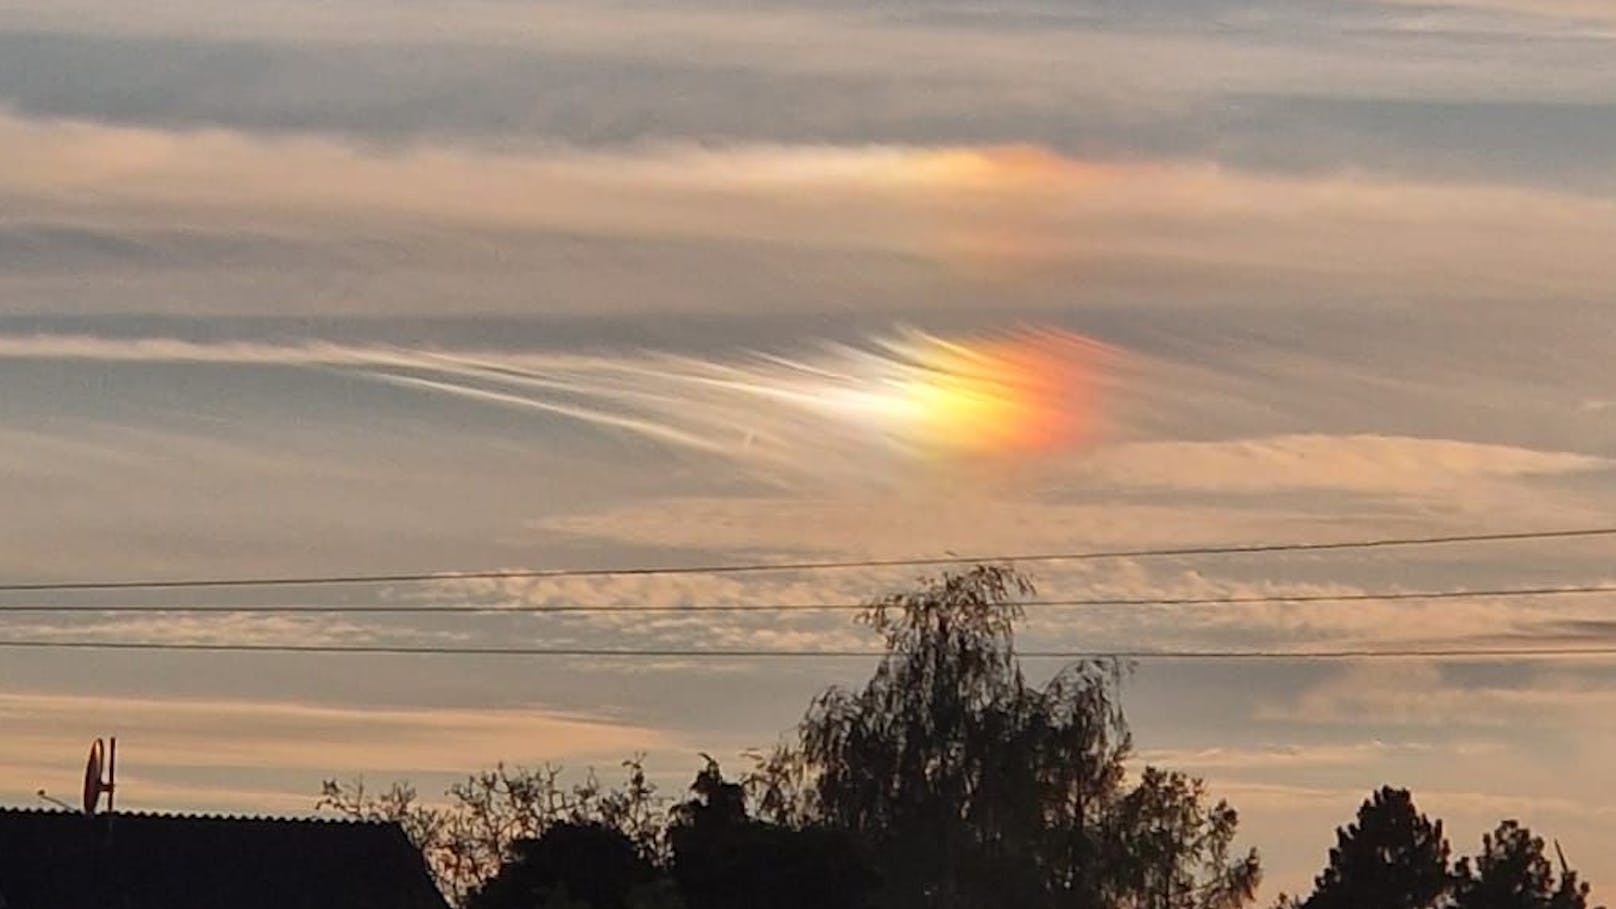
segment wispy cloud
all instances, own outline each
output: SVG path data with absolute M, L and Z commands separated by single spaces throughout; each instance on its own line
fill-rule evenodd
M 1267 772 L 1282 769 L 1376 765 L 1408 755 L 1428 755 L 1438 751 L 1449 757 L 1463 756 L 1476 757 L 1498 752 L 1502 746 L 1489 742 L 1447 744 L 1438 747 L 1426 742 L 1391 742 L 1373 740 L 1357 742 L 1310 745 L 1273 745 L 1262 747 L 1218 747 L 1191 749 L 1149 749 L 1140 751 L 1137 756 L 1141 762 L 1199 773 L 1218 772 Z
M 0 742 L 0 764 L 39 761 L 43 755 L 60 754 L 64 766 L 81 753 L 84 742 L 111 729 L 121 730 L 132 765 L 295 769 L 329 773 L 465 772 L 501 760 L 529 762 L 583 758 L 620 759 L 638 749 L 675 747 L 675 741 L 658 730 L 597 717 L 551 712 L 538 703 L 504 709 L 392 708 L 373 705 L 341 706 L 257 700 L 166 699 L 15 692 L 0 695 L 0 712 L 8 732 Z
M 543 529 L 653 545 L 876 555 L 912 550 L 914 540 L 927 539 L 939 552 L 1046 551 L 1088 547 L 1190 545 L 1237 539 L 1336 537 L 1348 532 L 1356 519 L 1362 533 L 1389 518 L 1384 511 L 1366 510 L 1356 516 L 1339 508 L 1328 520 L 1311 510 L 1228 500 L 1156 504 L 1129 499 L 1130 494 L 1161 490 L 1243 495 L 1303 491 L 1446 503 L 1477 514 L 1488 504 L 1499 507 L 1498 520 L 1526 520 L 1534 509 L 1554 520 L 1571 520 L 1556 513 L 1558 497 L 1538 493 L 1535 507 L 1518 482 L 1608 470 L 1611 463 L 1599 457 L 1455 441 L 1372 436 L 1307 436 L 1207 442 L 1126 443 L 1099 447 L 1068 460 L 1030 485 L 1061 489 L 1064 502 L 1028 501 L 1026 485 L 982 476 L 982 491 L 906 501 L 900 496 L 874 512 L 861 499 L 830 497 L 812 503 L 787 499 L 673 499 L 542 519 Z M 1410 514 L 1405 528 L 1441 526 L 1439 516 Z M 907 487 L 916 497 L 938 488 L 913 477 Z
M 190 613 L 82 614 L 72 621 L 42 618 L 42 614 L 16 611 L 6 615 L 0 607 L 0 634 L 12 639 L 70 642 L 81 641 L 107 641 L 121 643 L 151 642 L 195 645 L 218 644 L 240 644 L 260 646 L 296 646 L 376 643 L 381 637 L 380 630 L 332 617 L 233 613 L 223 609 L 217 614 Z M 390 639 L 430 640 L 440 642 L 453 639 L 456 635 L 394 628 L 386 636 Z
M 1160 18 L 1170 27 L 1151 29 L 1152 19 L 1102 4 L 1027 3 L 999 7 L 991 18 L 946 10 L 929 16 L 895 4 L 859 9 L 776 2 L 740 8 L 708 3 L 666 5 L 626 2 L 604 6 L 560 0 L 514 5 L 486 0 L 460 0 L 419 9 L 366 2 L 313 3 L 283 0 L 250 4 L 176 3 L 140 15 L 113 0 L 75 0 L 45 6 L 14 0 L 0 7 L 0 23 L 14 28 L 82 34 L 280 42 L 302 45 L 470 46 L 598 56 L 621 67 L 637 62 L 677 63 L 686 68 L 745 68 L 755 72 L 918 78 L 973 97 L 1011 99 L 1039 90 L 1110 99 L 1119 105 L 1168 104 L 1175 97 L 1225 90 L 1329 90 L 1368 94 L 1407 93 L 1411 87 L 1463 92 L 1476 75 L 1516 65 L 1530 88 L 1548 81 L 1563 89 L 1600 82 L 1597 74 L 1552 73 L 1540 60 L 1446 58 L 1434 67 L 1429 59 L 1365 54 L 1361 35 L 1351 48 L 1314 47 L 1292 34 L 1298 18 L 1257 14 L 1237 16 L 1221 3 L 1202 13 L 1192 4 Z M 1379 4 L 1322 4 L 1307 7 L 1309 32 L 1378 24 Z M 1597 9 L 1599 0 L 1461 0 L 1463 4 L 1556 16 Z M 1183 22 L 1227 23 L 1233 18 L 1243 27 L 1196 35 Z M 1242 41 L 1252 30 L 1272 34 L 1275 41 Z
M 1602 470 L 1616 466 L 1610 460 L 1594 456 L 1447 440 L 1365 435 L 1302 435 L 1210 442 L 1150 442 L 1118 445 L 1094 452 L 1071 468 L 1074 478 L 1103 485 L 1250 492 L 1280 489 L 1324 489 L 1415 493 L 1452 488 L 1490 478 L 1554 475 Z
M 1591 803 L 1571 798 L 1549 798 L 1506 795 L 1488 791 L 1421 788 L 1413 792 L 1420 809 L 1437 818 L 1460 816 L 1464 827 L 1474 828 L 1477 840 L 1482 829 L 1489 829 L 1501 818 L 1516 817 L 1552 819 L 1564 823 L 1567 818 L 1598 823 L 1616 815 L 1616 804 Z M 1263 811 L 1332 808 L 1340 823 L 1346 823 L 1373 790 L 1374 786 L 1334 788 L 1224 781 L 1220 780 L 1215 787 L 1220 794 L 1227 794 L 1233 802 Z M 1461 841 L 1457 849 L 1464 851 L 1470 848 L 1469 842 Z
M 1510 14 L 1534 18 L 1559 20 L 1590 25 L 1616 25 L 1616 9 L 1601 0 L 1377 0 L 1384 4 L 1432 10 L 1467 10 Z
M 1609 717 L 1616 706 L 1616 690 L 1608 685 L 1609 674 L 1579 677 L 1546 669 L 1533 674 L 1531 684 L 1467 684 L 1448 677 L 1438 664 L 1413 662 L 1394 666 L 1344 668 L 1331 680 L 1299 694 L 1295 699 L 1273 699 L 1259 711 L 1259 716 L 1317 724 L 1358 725 L 1370 719 L 1383 726 L 1437 728 L 1443 726 L 1489 729 L 1528 728 L 1549 729 L 1568 723 L 1593 724 L 1609 733 Z M 1588 665 L 1598 669 L 1603 665 L 1597 661 Z
M 1265 537 L 1284 529 L 1294 536 L 1338 526 L 1299 510 L 1268 509 L 1261 513 L 1241 508 L 1192 505 L 1096 504 L 1063 504 L 997 500 L 987 493 L 925 498 L 925 483 L 909 498 L 886 499 L 873 508 L 868 498 L 851 496 L 805 501 L 793 498 L 670 498 L 535 519 L 535 528 L 633 544 L 752 553 L 818 553 L 857 557 L 891 557 L 915 553 L 919 541 L 927 552 L 965 556 L 1083 546 L 1210 543 L 1220 540 Z
M 493 154 L 451 147 L 423 147 L 388 155 L 313 137 L 269 140 L 220 131 L 182 133 L 0 117 L 0 138 L 13 154 L 0 183 L 10 219 L 55 221 L 122 229 L 154 223 L 184 224 L 199 230 L 248 229 L 304 239 L 383 235 L 415 247 L 445 231 L 559 231 L 603 237 L 676 237 L 712 243 L 777 243 L 797 249 L 858 250 L 924 258 L 951 267 L 1035 275 L 1050 269 L 1137 289 L 1193 280 L 1208 288 L 1295 292 L 1307 288 L 1348 295 L 1395 288 L 1399 294 L 1586 294 L 1616 281 L 1604 241 L 1616 228 L 1616 205 L 1605 199 L 1497 186 L 1406 182 L 1351 175 L 1310 178 L 1265 177 L 1201 165 L 1099 166 L 1038 150 L 880 147 L 673 147 L 601 154 L 562 149 L 526 154 Z M 753 301 L 713 300 L 707 305 L 724 310 Z

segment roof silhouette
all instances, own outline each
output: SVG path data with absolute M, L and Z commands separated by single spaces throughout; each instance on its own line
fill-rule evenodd
M 0 808 L 0 909 L 308 909 L 446 909 L 446 904 L 430 879 L 424 861 L 397 824 L 388 823 L 142 813 L 87 816 L 75 812 Z

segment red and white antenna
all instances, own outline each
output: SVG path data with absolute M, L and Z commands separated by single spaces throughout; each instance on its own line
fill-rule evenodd
M 102 739 L 97 738 L 91 746 L 85 770 L 83 790 L 83 810 L 86 815 L 96 814 L 101 794 L 107 793 L 107 812 L 112 813 L 114 804 L 116 748 L 116 737 L 111 737 L 109 750 Z M 106 775 L 103 781 L 103 769 Z

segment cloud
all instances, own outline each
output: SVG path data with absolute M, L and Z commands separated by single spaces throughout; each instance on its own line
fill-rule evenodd
M 1312 878 L 1328 861 L 1328 850 L 1334 846 L 1334 828 L 1349 823 L 1360 806 L 1378 786 L 1405 784 L 1365 774 L 1357 781 L 1326 784 L 1294 783 L 1212 774 L 1207 781 L 1212 795 L 1227 799 L 1239 810 L 1241 838 L 1262 850 L 1266 894 L 1311 892 Z M 1615 842 L 1609 833 L 1611 817 L 1616 816 L 1616 805 L 1572 795 L 1513 794 L 1482 782 L 1473 789 L 1452 783 L 1412 786 L 1418 808 L 1432 818 L 1441 819 L 1456 855 L 1473 853 L 1480 845 L 1482 832 L 1491 832 L 1502 818 L 1518 818 L 1538 834 L 1562 840 L 1574 866 L 1584 873 L 1591 872 L 1597 889 L 1607 868 L 1598 861 Z M 1521 768 L 1526 776 L 1541 768 Z M 1499 787 L 1511 785 L 1500 779 Z
M 1401 727 L 1507 729 L 1554 729 L 1576 724 L 1610 732 L 1611 726 L 1606 718 L 1616 714 L 1616 693 L 1602 677 L 1580 678 L 1545 668 L 1534 673 L 1530 685 L 1468 684 L 1452 679 L 1438 663 L 1409 662 L 1386 666 L 1356 666 L 1343 669 L 1334 678 L 1286 700 L 1272 701 L 1257 712 L 1260 717 L 1312 724 L 1357 725 L 1370 721 L 1382 726 Z
M 257 700 L 164 699 L 13 691 L 0 695 L 0 720 L 7 732 L 0 740 L 0 774 L 19 788 L 42 785 L 57 794 L 76 791 L 76 761 L 90 739 L 114 729 L 120 737 L 120 804 L 129 808 L 158 807 L 188 808 L 223 800 L 256 808 L 312 807 L 321 777 L 361 774 L 409 776 L 436 773 L 461 774 L 496 762 L 617 761 L 639 750 L 684 749 L 663 731 L 586 715 L 551 712 L 536 703 L 500 709 L 401 708 L 325 705 Z M 302 787 L 301 798 L 271 787 L 264 798 L 252 797 L 254 783 L 273 770 L 287 786 Z M 176 773 L 185 782 L 174 790 Z M 141 781 L 159 780 L 154 788 Z
M 1447 759 L 1464 758 L 1482 758 L 1505 750 L 1496 742 L 1446 743 L 1439 747 L 1424 742 L 1390 742 L 1371 740 L 1359 742 L 1306 745 L 1272 745 L 1260 747 L 1218 747 L 1191 749 L 1148 749 L 1138 752 L 1137 760 L 1151 765 L 1203 774 L 1213 773 L 1225 776 L 1232 772 L 1266 775 L 1282 771 L 1315 768 L 1366 768 L 1410 757 L 1422 757 L 1438 754 Z
M 13 640 L 145 642 L 156 642 L 194 645 L 217 644 L 242 644 L 260 646 L 300 646 L 380 643 L 382 630 L 330 617 L 233 613 L 226 609 L 213 616 L 200 613 L 80 614 L 65 622 L 62 618 L 41 618 L 44 614 L 0 607 L 0 633 Z M 405 639 L 442 643 L 456 635 L 394 628 L 385 637 L 391 641 Z M 32 621 L 19 621 L 17 615 L 33 615 Z
M 770 3 L 700 15 L 699 35 L 662 47 L 700 5 L 669 11 L 624 3 L 577 13 L 607 20 L 615 45 L 546 35 L 517 38 L 539 15 L 532 5 L 499 4 L 504 44 L 472 44 L 456 29 L 476 17 L 441 17 L 390 42 L 386 31 L 418 12 L 359 3 L 285 4 L 254 24 L 260 6 L 225 0 L 157 24 L 167 10 L 129 18 L 154 34 L 136 37 L 112 24 L 97 32 L 97 14 L 57 11 L 66 22 L 0 31 L 0 95 L 31 115 L 98 118 L 121 123 L 344 135 L 397 148 L 446 139 L 512 150 L 560 140 L 601 147 L 683 138 L 713 146 L 754 142 L 906 143 L 920 146 L 1035 142 L 1112 161 L 1211 159 L 1260 171 L 1324 173 L 1353 168 L 1446 182 L 1485 179 L 1607 192 L 1612 144 L 1609 79 L 1599 77 L 1602 47 L 1549 20 L 1381 7 L 1372 3 L 1249 4 L 1017 4 L 984 16 L 960 6 L 840 9 Z M 49 239 L 51 250 L 31 257 L 31 269 L 71 248 L 74 237 L 101 254 L 205 261 L 244 255 L 229 239 L 173 236 L 154 224 L 141 236 L 106 237 L 44 225 L 0 235 L 0 263 Z M 283 253 L 306 269 L 346 251 L 328 246 Z M 1506 21 L 1481 54 L 1478 19 Z M 198 26 L 215 16 L 242 31 L 234 39 Z M 258 238 L 258 257 L 273 256 L 272 238 Z M 777 31 L 736 22 L 785 22 Z M 46 82 L 29 77 L 40 70 L 64 74 Z M 1004 48 L 973 61 L 970 55 L 995 44 Z M 930 49 L 912 58 L 898 51 L 911 45 Z M 1447 35 L 1432 22 L 1456 19 Z
M 994 206 L 1008 201 L 1028 205 L 1052 182 L 1075 191 L 1104 172 L 1033 148 L 745 147 L 712 151 L 686 145 L 636 152 L 589 152 L 560 148 L 529 154 L 500 154 L 450 147 L 421 147 L 389 155 L 313 137 L 268 139 L 223 131 L 170 132 L 70 122 L 32 121 L 0 117 L 0 137 L 17 152 L 13 167 L 0 177 L 0 191 L 21 197 L 59 215 L 83 214 L 88 193 L 92 217 L 164 213 L 168 218 L 288 228 L 288 219 L 301 215 L 305 229 L 382 223 L 406 230 L 430 225 L 648 236 L 757 237 L 820 246 L 851 245 L 906 250 L 947 236 L 929 237 L 915 219 L 926 214 L 947 216 L 950 207 L 981 208 L 991 224 Z M 863 227 L 834 214 L 841 204 L 860 205 Z
M 166 338 L 109 338 L 86 335 L 0 335 L 0 359 L 47 359 L 145 363 L 184 363 L 299 366 L 348 365 L 370 362 L 389 362 L 399 355 L 385 348 L 366 348 L 324 343 L 293 345 L 221 342 L 205 343 Z
M 1568 819 L 1599 823 L 1616 816 L 1616 804 L 1593 803 L 1569 797 L 1550 798 L 1483 791 L 1449 790 L 1423 788 L 1412 792 L 1421 810 L 1434 817 L 1461 815 L 1466 827 L 1476 826 L 1478 842 L 1482 823 L 1489 828 L 1503 818 L 1546 817 L 1564 821 Z M 1227 794 L 1236 805 L 1270 811 L 1333 807 L 1343 824 L 1347 822 L 1360 804 L 1371 795 L 1372 788 L 1332 788 L 1221 781 L 1214 788 L 1221 795 Z M 1468 851 L 1469 843 L 1456 843 L 1458 851 Z
M 0 337 L 0 358 L 323 367 L 420 392 L 574 421 L 606 434 L 641 436 L 673 453 L 739 463 L 775 480 L 894 480 L 897 466 L 917 462 L 945 472 L 958 450 L 931 441 L 959 434 L 981 441 L 994 431 L 1013 433 L 1080 420 L 1085 436 L 1056 447 L 1078 450 L 1055 468 L 1060 483 L 1087 490 L 1173 489 L 1223 493 L 1317 490 L 1375 494 L 1460 495 L 1485 482 L 1608 470 L 1615 462 L 1596 456 L 1442 439 L 1373 435 L 1288 435 L 1214 441 L 1138 441 L 1096 446 L 1113 394 L 1121 385 L 1122 351 L 1086 343 L 1065 367 L 1081 373 L 1081 386 L 1057 388 L 1058 401 L 1024 382 L 1034 356 L 1029 352 L 993 359 L 1018 341 L 991 336 L 938 339 L 916 334 L 874 338 L 862 346 L 796 343 L 793 347 L 704 358 L 651 351 L 590 354 L 439 350 L 315 343 L 286 345 L 40 335 Z M 1008 437 L 980 454 L 1002 459 L 1050 455 Z M 1128 370 L 1141 386 L 1162 385 L 1149 366 Z M 959 356 L 945 364 L 925 359 L 940 351 Z M 1186 377 L 1166 363 L 1161 376 Z M 1018 373 L 995 379 L 1001 365 Z M 1004 410 L 999 424 L 983 422 Z
M 673 63 L 683 69 L 742 70 L 750 74 L 860 75 L 928 84 L 947 95 L 1012 101 L 1043 92 L 1111 99 L 1118 107 L 1165 106 L 1175 97 L 1227 91 L 1334 91 L 1368 95 L 1404 95 L 1416 90 L 1474 93 L 1478 76 L 1497 76 L 1503 66 L 1520 79 L 1487 80 L 1494 91 L 1584 90 L 1602 83 L 1598 74 L 1553 69 L 1548 55 L 1520 52 L 1484 60 L 1443 52 L 1408 54 L 1408 42 L 1375 42 L 1372 27 L 1386 23 L 1379 4 L 1307 4 L 1304 17 L 1218 4 L 1196 4 L 1141 14 L 1104 4 L 1017 3 L 982 17 L 957 8 L 921 11 L 902 4 L 850 7 L 774 2 L 741 8 L 709 3 L 683 4 L 676 9 L 649 3 L 542 2 L 515 4 L 477 0 L 453 0 L 427 8 L 358 2 L 322 3 L 276 0 L 254 3 L 177 3 L 138 14 L 114 0 L 68 0 L 47 6 L 15 1 L 0 6 L 0 23 L 15 29 L 85 35 L 283 43 L 304 46 L 514 49 L 551 55 L 588 55 L 620 69 L 633 62 Z M 1474 0 L 1481 3 L 1554 11 L 1590 9 L 1598 0 Z M 1185 23 L 1223 26 L 1197 36 Z M 1353 31 L 1352 42 L 1316 40 Z M 1248 40 L 1253 31 L 1271 40 Z
M 1377 0 L 1383 4 L 1429 10 L 1465 10 L 1516 15 L 1530 18 L 1560 20 L 1589 25 L 1616 25 L 1616 10 L 1602 0 Z
M 79 336 L 0 336 L 0 359 L 322 367 L 431 396 L 459 399 L 571 421 L 611 435 L 641 437 L 671 452 L 731 461 L 780 478 L 867 478 L 902 464 L 984 459 L 1005 460 L 1055 454 L 1090 442 L 1100 431 L 1106 368 L 1121 352 L 1079 336 L 1047 329 L 944 338 L 912 330 L 868 338 L 856 344 L 801 343 L 788 353 L 745 350 L 720 359 L 651 352 L 609 355 L 474 353 L 314 344 L 288 346 L 242 343 L 206 344 L 168 339 L 113 340 Z
M 926 540 L 928 552 L 980 553 L 1069 551 L 1090 548 L 1215 545 L 1233 540 L 1329 539 L 1384 532 L 1390 519 L 1416 535 L 1444 525 L 1441 513 L 1409 506 L 1434 502 L 1468 515 L 1495 509 L 1489 527 L 1588 521 L 1562 509 L 1564 495 L 1522 485 L 1533 480 L 1609 470 L 1611 462 L 1600 457 L 1445 440 L 1371 436 L 1285 436 L 1220 442 L 1146 442 L 1101 446 L 1024 477 L 962 471 L 910 478 L 873 508 L 867 498 L 827 494 L 814 503 L 791 498 L 675 498 L 538 519 L 535 529 L 648 545 L 791 553 L 816 552 L 865 557 L 915 553 L 915 540 Z M 1293 492 L 1340 495 L 1327 519 L 1298 498 L 1258 504 L 1242 497 Z M 1160 504 L 1139 497 L 1155 492 L 1194 493 L 1211 496 Z M 977 488 L 941 490 L 950 478 L 975 483 Z
M 1475 589 L 1485 584 L 1474 575 L 1455 584 L 1428 565 L 1408 559 L 1386 580 L 1369 580 L 1372 568 L 1351 560 L 1329 569 L 1317 563 L 1303 567 L 1276 561 L 1253 567 L 1222 560 L 1191 568 L 1168 560 L 1154 565 L 1127 561 L 1083 569 L 1076 566 L 1027 566 L 1039 582 L 1042 600 L 1235 600 L 1204 603 L 1102 603 L 1095 605 L 1029 607 L 1019 633 L 1029 649 L 1160 650 L 1245 650 L 1420 649 L 1607 646 L 1612 642 L 1611 629 L 1598 620 L 1608 609 L 1609 595 L 1375 599 L 1375 595 Z
M 755 146 L 710 149 L 670 146 L 609 153 L 567 149 L 501 154 L 444 146 L 380 153 L 316 137 L 265 139 L 221 131 L 174 132 L 0 117 L 0 139 L 11 151 L 12 164 L 0 178 L 9 220 L 75 224 L 118 233 L 165 223 L 201 231 L 253 232 L 311 243 L 378 237 L 424 256 L 472 230 L 506 237 L 548 233 L 751 245 L 917 258 L 979 276 L 1000 275 L 1028 281 L 1080 275 L 1088 286 L 1139 291 L 1194 286 L 1216 297 L 1232 292 L 1433 295 L 1477 294 L 1507 298 L 1589 294 L 1616 280 L 1604 241 L 1616 228 L 1616 204 L 1601 198 L 1483 185 L 1419 183 L 1349 175 L 1313 178 L 1260 176 L 1203 165 L 1097 165 L 1037 149 Z M 715 311 L 754 307 L 756 300 L 710 299 L 703 305 Z M 593 308 L 597 301 L 581 299 L 562 304 L 573 310 Z
M 1599 860 L 1613 845 L 1610 822 L 1616 807 L 1587 787 L 1611 755 L 1609 668 L 1590 663 L 1576 672 L 1561 664 L 1443 666 L 1400 663 L 1339 667 L 1321 684 L 1267 678 L 1235 696 L 1256 703 L 1247 721 L 1257 741 L 1231 746 L 1227 730 L 1207 728 L 1192 737 L 1199 744 L 1153 752 L 1150 758 L 1206 776 L 1211 791 L 1239 808 L 1242 834 L 1262 849 L 1272 888 L 1306 892 L 1309 877 L 1326 862 L 1332 828 L 1347 823 L 1361 802 L 1382 784 L 1410 788 L 1421 810 L 1443 821 L 1457 853 L 1474 852 L 1482 834 L 1505 818 L 1519 819 L 1541 835 L 1563 841 L 1574 863 L 1598 880 L 1610 869 Z
M 674 497 L 534 520 L 534 528 L 630 544 L 750 553 L 806 553 L 873 558 L 955 553 L 961 557 L 1119 545 L 1191 545 L 1261 538 L 1284 528 L 1294 536 L 1341 526 L 1297 512 L 1271 509 L 1259 513 L 1244 509 L 1187 505 L 1175 506 L 1116 503 L 1086 505 L 997 500 L 984 493 L 966 491 L 951 497 L 924 498 L 924 487 L 912 497 L 894 496 L 874 503 L 867 497 L 825 497 L 815 502 L 793 498 L 726 498 Z
M 532 761 L 627 755 L 635 749 L 671 747 L 674 742 L 662 731 L 589 716 L 551 712 L 536 703 L 495 710 L 322 705 L 262 700 L 155 699 L 13 692 L 0 695 L 0 716 L 5 718 L 7 734 L 0 743 L 0 762 L 38 758 L 53 751 L 76 756 L 86 737 L 110 728 L 122 730 L 132 764 L 304 769 L 344 772 L 408 773 L 414 771 L 460 771 L 499 760 Z
M 1258 492 L 1286 489 L 1328 489 L 1380 493 L 1423 493 L 1457 488 L 1491 478 L 1543 476 L 1605 470 L 1616 464 L 1606 458 L 1448 440 L 1369 435 L 1294 435 L 1212 442 L 1149 442 L 1115 445 L 1092 452 L 1071 470 L 1075 481 L 1105 486 L 1174 488 L 1224 492 Z

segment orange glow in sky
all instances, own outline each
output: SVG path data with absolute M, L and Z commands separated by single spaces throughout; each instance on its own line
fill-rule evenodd
M 722 359 L 660 354 L 630 359 L 579 357 L 493 363 L 438 354 L 425 358 L 402 355 L 384 358 L 377 379 L 519 407 L 590 423 L 612 432 L 632 432 L 673 447 L 780 468 L 791 475 L 880 476 L 901 463 L 1002 460 L 1070 452 L 1097 440 L 1102 426 L 1102 405 L 1124 352 L 1079 334 L 1054 328 L 1026 327 L 945 337 L 914 329 L 897 330 L 849 343 L 823 343 L 795 355 L 755 351 Z
M 1099 373 L 1111 349 L 1082 336 L 1062 331 L 1027 329 L 988 338 L 947 339 L 916 332 L 881 342 L 878 351 L 855 354 L 822 399 L 825 407 L 853 424 L 865 424 L 915 454 L 989 456 L 1059 451 L 1091 440 L 1099 428 Z
M 1020 186 L 1034 187 L 1054 181 L 1067 181 L 1085 176 L 1094 176 L 1095 168 L 1081 164 L 1042 147 L 1029 145 L 946 149 L 918 152 L 907 163 L 907 175 L 924 181 L 964 187 L 1001 188 Z

